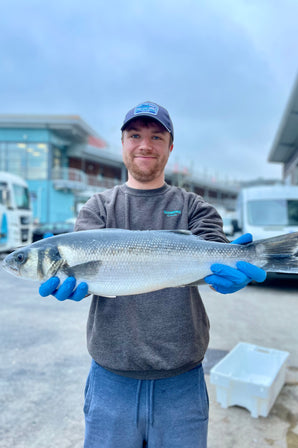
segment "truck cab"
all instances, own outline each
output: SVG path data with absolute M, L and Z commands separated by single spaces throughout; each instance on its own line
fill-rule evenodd
M 30 203 L 30 196 L 27 183 L 20 177 L 10 173 L 0 172 L 0 252 L 6 252 L 31 243 L 32 241 L 32 231 L 33 227 L 32 216 L 32 211 Z

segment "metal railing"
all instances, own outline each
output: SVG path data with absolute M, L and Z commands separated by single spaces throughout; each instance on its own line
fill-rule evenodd
M 98 176 L 88 175 L 81 170 L 76 169 L 72 168 L 64 168 L 58 167 L 52 169 L 52 178 L 54 185 L 55 189 L 68 189 L 77 191 L 81 191 L 89 188 L 94 189 L 99 188 L 103 189 L 110 188 L 120 183 L 121 181 L 117 179 L 107 178 L 102 176 Z
M 86 190 L 95 192 L 111 188 L 116 185 L 121 183 L 121 179 L 115 179 L 99 176 L 88 175 L 81 170 L 70 168 L 54 168 L 52 171 L 52 178 L 55 188 L 59 190 L 64 189 L 68 189 L 78 193 Z M 223 197 L 221 193 L 220 193 L 222 185 L 216 184 L 210 184 L 204 179 L 203 183 L 193 179 L 189 179 L 185 176 L 181 177 L 180 181 L 174 175 L 172 178 L 173 184 L 194 191 L 194 186 L 200 183 L 203 187 L 204 191 L 204 198 L 209 202 L 215 205 L 220 205 L 225 207 L 228 209 L 235 209 L 236 197 L 234 199 L 230 197 Z M 210 192 L 218 191 L 218 195 L 211 195 Z M 238 191 L 235 187 L 235 193 Z

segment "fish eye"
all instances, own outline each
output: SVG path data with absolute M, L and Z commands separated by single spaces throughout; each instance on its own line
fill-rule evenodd
M 16 261 L 20 264 L 24 263 L 26 259 L 25 254 L 22 252 L 18 252 L 20 253 L 16 254 Z

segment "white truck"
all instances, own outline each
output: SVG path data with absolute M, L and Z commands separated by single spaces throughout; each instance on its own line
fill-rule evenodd
M 271 186 L 263 186 L 251 187 L 242 189 L 238 197 L 238 222 L 242 233 L 251 233 L 254 240 L 272 237 L 287 233 L 298 232 L 298 186 L 276 185 Z
M 0 252 L 5 252 L 13 250 L 18 247 L 19 247 L 32 243 L 32 235 L 33 225 L 32 210 L 30 204 L 30 196 L 27 183 L 20 177 L 10 173 L 4 172 L 0 172 Z

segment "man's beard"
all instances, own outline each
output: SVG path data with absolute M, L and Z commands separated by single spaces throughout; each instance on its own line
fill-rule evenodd
M 123 158 L 126 167 L 128 171 L 134 179 L 140 182 L 147 183 L 152 181 L 160 176 L 164 170 L 168 159 L 168 157 L 159 158 L 155 159 L 155 163 L 152 166 L 145 169 L 140 168 L 137 163 L 135 163 L 134 157 L 125 155 Z

